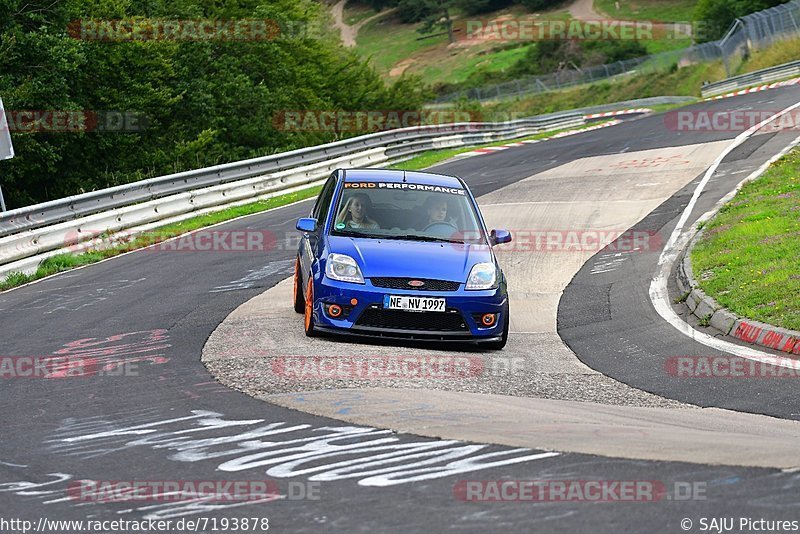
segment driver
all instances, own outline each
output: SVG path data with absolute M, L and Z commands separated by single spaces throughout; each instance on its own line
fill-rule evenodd
M 435 223 L 448 223 L 447 218 L 448 204 L 446 199 L 438 196 L 431 196 L 426 199 L 424 206 L 429 221 L 422 227 L 425 227 Z

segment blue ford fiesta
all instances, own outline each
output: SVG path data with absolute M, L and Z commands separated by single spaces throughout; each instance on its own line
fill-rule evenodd
M 341 333 L 385 338 L 442 341 L 467 341 L 498 349 L 506 345 L 509 327 L 509 308 L 506 281 L 491 247 L 511 240 L 510 232 L 502 230 L 487 231 L 475 201 L 465 183 L 457 177 L 427 173 L 377 169 L 336 170 L 326 182 L 309 217 L 299 219 L 296 226 L 302 233 L 294 275 L 294 309 L 304 315 L 305 332 L 309 337 L 318 332 Z

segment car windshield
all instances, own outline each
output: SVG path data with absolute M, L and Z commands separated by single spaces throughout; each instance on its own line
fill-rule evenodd
M 484 237 L 476 213 L 464 188 L 411 183 L 355 182 L 345 184 L 336 209 L 331 235 L 463 243 L 483 243 Z

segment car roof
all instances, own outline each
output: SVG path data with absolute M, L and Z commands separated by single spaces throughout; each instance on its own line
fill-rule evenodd
M 454 176 L 444 175 L 425 172 L 382 169 L 345 169 L 345 182 L 374 181 L 378 181 L 392 183 L 399 183 L 404 181 L 404 176 L 406 182 L 429 185 L 463 188 L 464 186 L 460 179 Z

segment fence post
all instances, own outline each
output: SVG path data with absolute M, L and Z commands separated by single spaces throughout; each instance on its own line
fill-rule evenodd
M 798 28 L 798 25 L 791 10 L 789 10 L 788 13 L 789 16 L 793 26 L 794 26 L 795 32 L 796 32 L 800 31 L 800 28 Z
M 721 43 L 717 45 L 720 49 L 722 58 L 726 73 L 726 78 L 732 77 L 731 76 L 731 72 L 730 67 L 729 60 Z

